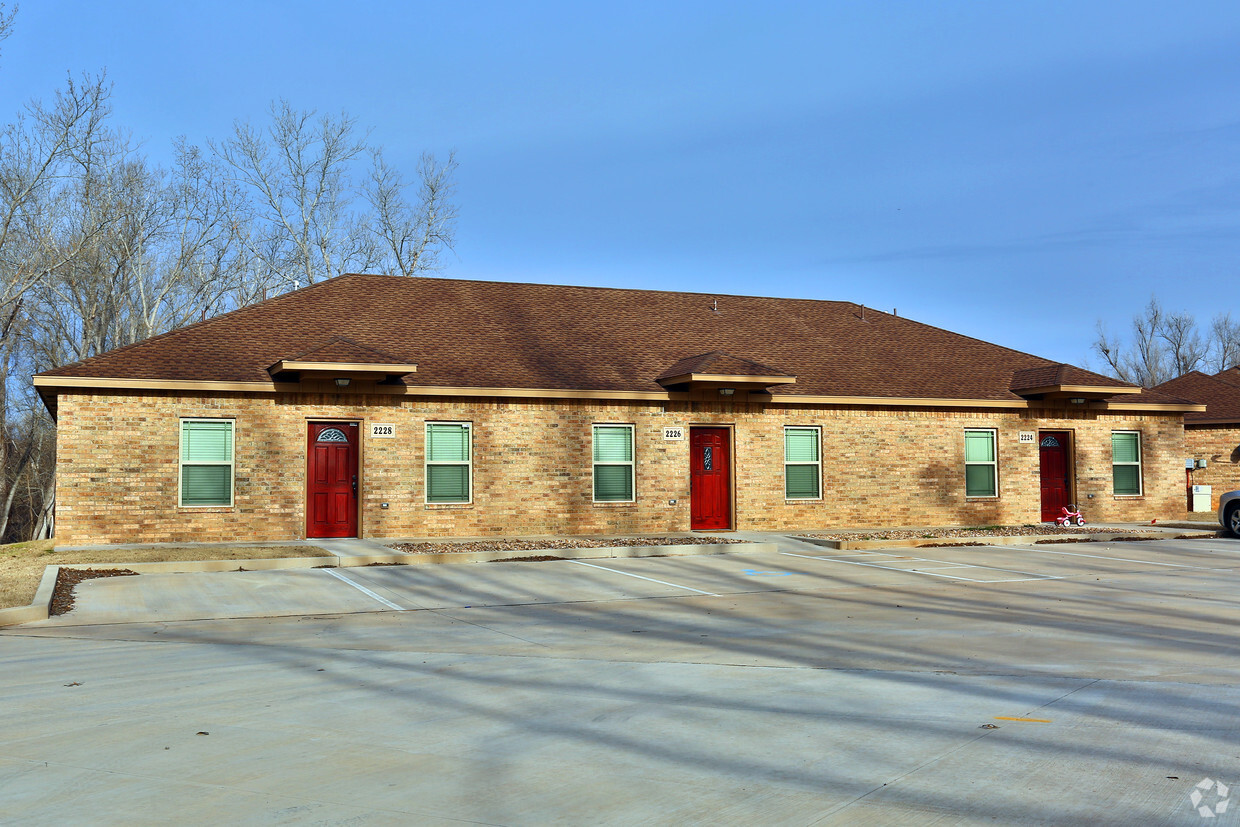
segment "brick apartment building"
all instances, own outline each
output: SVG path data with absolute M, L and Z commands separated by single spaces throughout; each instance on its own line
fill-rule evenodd
M 851 526 L 1029 523 L 1049 519 L 1067 502 L 1077 502 L 1091 521 L 1144 520 L 1184 514 L 1185 417 L 1203 406 L 851 303 L 350 274 L 34 377 L 37 388 L 58 421 L 57 536 L 62 543 L 302 538 L 318 536 L 395 537 L 623 533 L 741 529 L 783 530 Z
M 1185 436 L 1186 458 L 1194 460 L 1197 467 L 1189 471 L 1187 485 L 1211 486 L 1209 510 L 1216 513 L 1220 494 L 1240 488 L 1240 367 L 1232 367 L 1212 375 L 1194 371 L 1156 387 L 1155 391 L 1204 403 L 1205 411 L 1193 411 L 1185 413 Z

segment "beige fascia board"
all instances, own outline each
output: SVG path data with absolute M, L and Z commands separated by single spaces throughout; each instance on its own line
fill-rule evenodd
M 703 383 L 758 385 L 764 387 L 774 385 L 787 385 L 796 383 L 796 377 L 787 375 L 769 376 L 713 374 L 703 373 L 690 373 L 661 378 L 657 380 L 660 384 L 667 385 L 681 384 L 690 382 Z
M 628 400 L 645 401 L 680 401 L 688 398 L 688 393 L 667 391 L 653 392 L 614 390 L 586 390 L 537 388 L 377 385 L 360 393 L 411 396 L 441 396 Z M 222 391 L 259 393 L 296 392 L 303 390 L 298 383 L 166 380 L 48 376 L 34 376 L 34 385 L 39 388 L 73 390 L 121 389 L 202 392 Z M 1026 409 L 1045 407 L 1042 401 L 943 398 L 840 396 L 773 394 L 768 399 L 775 404 L 812 404 L 896 407 L 929 407 Z M 1104 403 L 1105 409 L 1142 410 L 1161 412 L 1205 412 L 1205 404 L 1125 403 Z
M 216 381 L 84 377 L 52 376 L 33 376 L 33 383 L 36 388 L 59 389 L 118 389 L 151 390 L 218 391 L 232 391 L 270 393 L 280 390 L 297 390 L 297 383 L 277 383 L 273 381 Z
M 1167 412 L 1183 413 L 1192 412 L 1205 412 L 1205 405 L 1194 403 L 1156 403 L 1124 402 L 1106 402 L 1100 407 L 1105 410 L 1134 411 Z
M 342 372 L 404 375 L 417 372 L 417 364 L 383 364 L 281 360 L 274 364 L 268 371 L 275 373 L 290 371 L 305 371 L 338 373 Z
M 847 396 L 822 396 L 779 394 L 771 394 L 771 402 L 780 404 L 797 403 L 862 406 L 905 407 L 968 407 L 1025 409 L 1045 406 L 1036 402 L 1024 400 L 965 399 L 949 398 L 887 397 Z
M 51 390 L 145 390 L 198 392 L 229 391 L 260 393 L 295 392 L 304 390 L 299 383 L 279 383 L 272 381 L 227 382 L 192 380 L 164 380 L 85 377 L 33 376 L 33 382 L 36 387 Z M 687 398 L 686 394 L 663 391 L 657 392 L 488 387 L 377 385 L 360 392 L 368 394 L 398 395 L 591 399 L 623 399 L 657 401 L 667 401 Z
M 1231 426 L 1234 428 L 1240 428 L 1240 418 L 1233 417 L 1231 418 L 1201 419 L 1185 420 L 1185 428 L 1191 428 L 1195 426 L 1216 426 L 1220 425 Z
M 1054 393 L 1070 394 L 1085 394 L 1111 396 L 1129 394 L 1139 394 L 1142 389 L 1128 386 L 1101 386 L 1079 385 L 1050 385 L 1030 388 L 1022 388 L 1011 391 L 1020 395 L 1028 395 Z

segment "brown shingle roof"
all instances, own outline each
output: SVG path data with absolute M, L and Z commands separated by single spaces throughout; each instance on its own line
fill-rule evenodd
M 1155 387 L 1155 391 L 1206 404 L 1206 412 L 1185 412 L 1185 423 L 1197 421 L 1217 422 L 1240 421 L 1240 386 L 1234 385 L 1215 376 L 1210 376 L 1196 370 Z
M 1213 378 L 1235 385 L 1240 386 L 1240 365 L 1222 370 L 1215 374 Z
M 1066 385 L 1088 387 L 1115 388 L 1119 387 L 1136 388 L 1136 385 L 1088 371 L 1071 365 L 1058 363 L 1050 365 L 1021 369 L 1014 371 L 1010 389 L 1016 391 Z
M 681 359 L 657 376 L 656 380 L 696 373 L 703 374 L 741 376 L 759 376 L 768 377 L 789 375 L 783 371 L 748 359 L 743 359 L 718 351 L 706 353 Z
M 395 357 L 383 351 L 368 347 L 345 337 L 337 336 L 328 339 L 310 350 L 295 355 L 287 355 L 283 358 L 297 361 L 366 364 L 392 364 L 400 361 Z
M 655 380 L 686 355 L 713 350 L 797 376 L 797 384 L 779 390 L 788 395 L 1020 400 L 1010 387 L 1014 372 L 1035 368 L 1059 368 L 1055 362 L 846 302 L 369 275 L 347 275 L 43 374 L 47 376 L 231 382 L 271 381 L 265 369 L 277 361 L 323 347 L 326 337 L 341 337 L 360 347 L 384 352 L 397 362 L 418 365 L 418 371 L 403 378 L 407 385 L 592 390 L 663 391 Z M 1158 401 L 1156 394 L 1127 400 Z

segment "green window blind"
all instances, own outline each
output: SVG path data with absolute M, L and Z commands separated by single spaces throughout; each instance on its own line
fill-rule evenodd
M 463 425 L 453 424 L 429 424 L 428 429 L 428 459 L 432 462 L 468 462 L 470 458 L 469 453 L 469 429 Z
M 181 421 L 181 506 L 232 506 L 233 456 L 233 423 L 229 421 Z
M 470 484 L 471 472 L 471 429 L 467 424 L 453 423 L 427 423 L 426 497 L 427 503 L 468 503 L 471 498 Z
M 785 499 L 819 499 L 821 495 L 821 476 L 820 433 L 817 428 L 785 428 Z
M 1134 463 L 1139 462 L 1139 441 L 1138 434 L 1134 432 L 1116 432 L 1112 434 L 1113 463 Z
M 634 490 L 633 429 L 629 426 L 594 425 L 593 430 L 593 476 L 594 498 L 596 502 L 626 502 L 635 500 Z
M 967 465 L 966 470 L 966 497 L 990 497 L 995 496 L 996 492 L 994 467 L 990 465 Z
M 594 462 L 631 462 L 633 457 L 632 446 L 632 430 L 626 426 L 594 426 L 594 446 L 593 450 Z
M 817 462 L 819 458 L 819 431 L 815 428 L 790 428 L 785 430 L 785 462 Z
M 993 462 L 995 458 L 994 449 L 994 434 L 989 431 L 965 431 L 965 454 L 966 462 Z
M 181 462 L 186 463 L 227 463 L 231 461 L 232 449 L 233 423 L 225 421 L 206 422 L 202 421 L 183 421 L 181 435 Z
M 997 471 L 995 433 L 989 430 L 965 430 L 965 479 L 966 497 L 997 497 Z
M 1135 432 L 1112 432 L 1113 463 L 1113 489 L 1115 495 L 1141 495 L 1141 476 L 1140 435 Z

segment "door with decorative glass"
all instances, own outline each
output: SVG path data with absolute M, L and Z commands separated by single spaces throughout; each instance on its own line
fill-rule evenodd
M 358 445 L 359 429 L 356 422 L 311 422 L 308 428 L 307 512 L 307 537 L 358 537 Z

